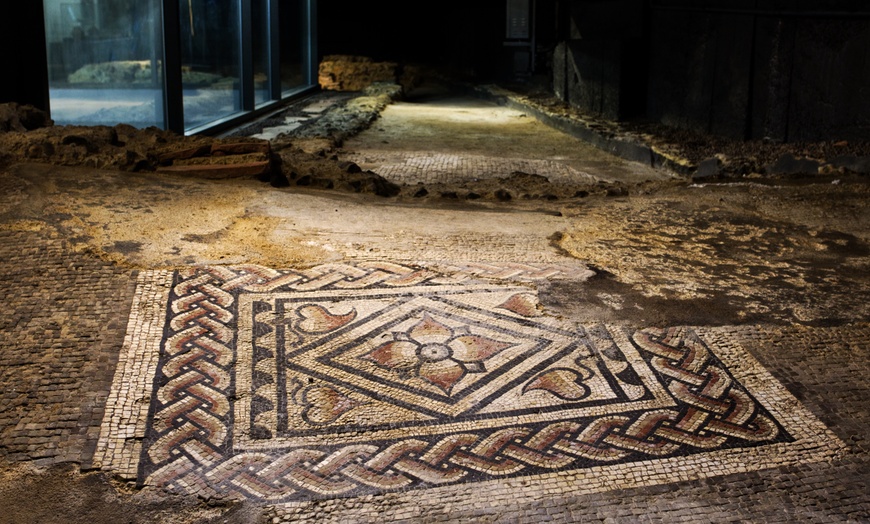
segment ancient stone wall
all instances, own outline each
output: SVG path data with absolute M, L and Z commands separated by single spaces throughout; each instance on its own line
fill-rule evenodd
M 398 64 L 391 62 L 376 62 L 368 57 L 341 55 L 331 55 L 324 58 L 320 63 L 318 80 L 322 89 L 340 91 L 361 91 L 377 82 L 388 82 L 393 83 L 397 82 Z

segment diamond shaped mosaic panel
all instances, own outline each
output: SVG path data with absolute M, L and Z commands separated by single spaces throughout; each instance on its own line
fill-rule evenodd
M 476 280 L 461 271 L 445 275 L 417 268 L 372 263 L 322 266 L 303 271 L 278 271 L 256 266 L 197 268 L 175 273 L 143 272 L 138 287 L 143 300 L 136 303 L 112 395 L 117 407 L 107 411 L 97 456 L 102 467 L 171 491 L 211 497 L 247 498 L 286 504 L 318 497 L 351 496 L 411 489 L 448 489 L 453 485 L 523 477 L 544 483 L 554 475 L 576 479 L 576 492 L 663 483 L 829 458 L 843 445 L 739 347 L 715 329 L 681 327 L 639 330 L 608 326 L 580 326 L 542 313 L 533 287 L 508 282 L 486 283 L 486 271 L 528 282 L 531 274 L 552 276 L 557 269 L 525 266 L 475 268 Z
M 673 401 L 635 351 L 626 357 L 603 328 L 590 332 L 540 315 L 533 295 L 525 288 L 457 285 L 306 293 L 240 295 L 237 390 L 251 402 L 237 402 L 235 434 L 237 444 L 252 448 L 321 443 L 326 434 L 331 441 L 351 442 L 439 434 L 449 427 L 491 428 L 523 422 L 553 422 L 596 413 L 673 405 Z M 593 346 L 595 339 L 607 352 Z

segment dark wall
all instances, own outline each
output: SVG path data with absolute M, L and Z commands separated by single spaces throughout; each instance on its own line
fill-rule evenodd
M 30 104 L 44 110 L 48 110 L 48 76 L 46 64 L 45 35 L 41 1 L 23 1 L 21 2 L 7 2 L 0 17 L 0 68 L 3 72 L 3 80 L 0 84 L 0 102 L 17 102 L 21 104 Z
M 646 93 L 647 53 L 646 43 L 648 31 L 645 0 L 600 0 L 570 1 L 562 0 L 560 16 L 565 18 L 563 41 L 555 49 L 553 64 L 554 90 L 559 97 L 584 111 L 611 119 L 621 119 L 633 117 L 643 113 Z
M 743 137 L 749 100 L 750 74 L 752 68 L 754 31 L 753 17 L 721 14 L 712 15 L 694 12 L 654 10 L 650 86 L 648 104 L 650 117 L 673 126 L 699 130 L 722 135 Z M 751 7 L 755 0 L 737 0 L 735 7 Z
M 789 101 L 783 117 L 774 108 L 768 107 L 766 127 L 761 129 L 771 136 L 782 137 L 788 140 L 801 141 L 832 138 L 853 140 L 870 138 L 870 18 L 862 21 L 839 20 L 817 21 L 800 20 L 792 27 L 783 28 L 785 38 L 780 38 L 780 47 L 788 48 L 788 31 L 794 31 L 791 57 L 785 49 L 780 52 L 781 59 L 777 61 L 777 83 L 781 86 L 780 93 L 770 95 L 769 105 L 786 95 Z
M 808 141 L 830 139 L 866 139 L 870 132 L 870 19 L 854 12 L 870 7 L 864 2 L 728 0 L 684 3 L 683 7 L 653 9 L 648 117 L 675 126 L 741 139 L 768 138 L 777 141 Z M 658 2 L 659 5 L 675 6 L 676 2 Z
M 447 0 L 409 7 L 401 4 L 374 2 L 361 2 L 357 0 L 320 0 L 318 4 L 319 24 L 319 52 L 321 57 L 332 54 L 349 54 L 370 56 L 376 59 L 412 63 L 421 63 L 452 68 L 475 76 L 486 77 L 497 75 L 504 34 L 505 14 L 504 0 L 477 0 L 470 2 Z
M 613 119 L 641 117 L 675 126 L 740 139 L 768 138 L 777 141 L 852 140 L 870 138 L 870 6 L 869 2 L 850 0 L 561 0 L 565 25 L 553 56 L 553 89 L 559 97 L 588 112 Z

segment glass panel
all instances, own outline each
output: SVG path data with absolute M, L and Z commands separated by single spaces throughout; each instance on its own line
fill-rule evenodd
M 164 126 L 163 107 L 163 88 L 161 64 L 162 49 L 161 10 L 159 0 L 44 0 L 45 20 L 48 57 L 51 117 L 59 124 L 94 125 L 112 125 L 126 123 L 139 127 Z
M 185 128 L 189 129 L 223 118 L 241 110 L 239 49 L 240 9 L 238 0 L 180 0 L 180 14 Z
M 254 84 L 254 91 L 255 105 L 271 100 L 269 89 L 269 41 L 270 37 L 269 24 L 269 0 L 252 0 L 252 36 Z
M 280 34 L 281 80 L 282 91 L 288 91 L 308 84 L 306 59 L 308 44 L 307 15 L 306 5 L 308 0 L 279 0 Z

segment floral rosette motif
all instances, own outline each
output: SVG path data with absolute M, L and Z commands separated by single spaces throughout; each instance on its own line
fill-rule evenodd
M 435 320 L 428 314 L 424 314 L 423 319 L 406 331 L 393 333 L 393 340 L 379 346 L 362 357 L 381 367 L 396 372 L 405 378 L 418 377 L 435 386 L 445 395 L 449 396 L 454 387 L 469 373 L 486 373 L 485 360 L 514 345 L 471 333 L 467 326 L 452 328 Z

